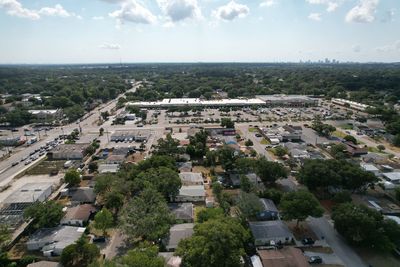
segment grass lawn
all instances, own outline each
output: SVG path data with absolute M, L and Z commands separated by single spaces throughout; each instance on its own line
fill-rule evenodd
M 333 132 L 332 135 L 333 136 L 340 138 L 345 138 L 343 137 L 347 136 L 347 134 L 343 132 L 337 130 Z
M 379 153 L 385 154 L 385 152 L 384 151 L 380 151 L 378 148 L 374 147 L 368 147 L 368 152 Z
M 260 142 L 260 144 L 265 145 L 269 145 L 270 143 L 267 139 L 263 138 Z
M 342 124 L 344 125 L 340 125 L 340 128 L 347 130 L 352 130 L 353 129 L 353 125 L 347 124 Z
M 250 132 L 256 132 L 259 130 L 257 128 L 253 127 L 249 127 L 248 130 Z

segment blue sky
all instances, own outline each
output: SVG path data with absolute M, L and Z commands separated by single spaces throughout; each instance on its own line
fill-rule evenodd
M 394 0 L 196 0 L 56 0 L 0 0 L 0 63 L 77 63 L 136 62 L 270 62 L 316 60 L 327 58 L 348 61 L 368 62 L 372 61 L 387 62 L 400 62 L 400 0 Z

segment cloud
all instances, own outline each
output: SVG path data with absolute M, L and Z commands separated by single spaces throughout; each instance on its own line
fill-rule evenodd
M 135 0 L 128 0 L 126 1 L 106 1 L 108 2 L 121 3 L 121 8 L 109 14 L 109 16 L 116 19 L 118 24 L 123 24 L 127 21 L 139 24 L 151 24 L 156 22 L 157 18 L 146 8 Z
M 322 17 L 321 19 L 321 14 L 319 13 L 312 13 L 307 17 L 310 19 L 316 21 L 321 21 Z
M 75 15 L 73 14 L 72 14 L 67 11 L 59 4 L 58 4 L 53 7 L 44 7 L 39 10 L 38 13 L 42 15 L 49 16 L 68 17 Z
M 41 19 L 40 18 L 40 16 L 37 11 L 28 9 L 23 7 L 21 3 L 20 3 L 16 0 L 0 0 L 0 8 L 2 8 L 6 10 L 9 15 L 13 16 L 35 20 Z
M 249 14 L 250 10 L 246 5 L 236 3 L 235 1 L 230 1 L 227 5 L 221 6 L 215 10 L 214 9 L 213 14 L 216 18 L 227 21 L 231 21 L 235 19 L 236 18 L 241 18 L 245 17 Z
M 384 23 L 393 21 L 394 19 L 394 17 L 396 13 L 396 9 L 391 9 L 386 11 L 381 19 L 381 22 L 385 22 Z
M 167 16 L 170 21 L 174 22 L 178 22 L 186 19 L 197 18 L 202 18 L 201 10 L 199 7 L 197 0 L 157 0 L 157 2 L 164 15 Z
M 334 12 L 343 2 L 343 0 L 304 0 L 308 3 L 314 5 L 325 5 L 326 7 L 326 11 L 329 12 Z
M 62 17 L 66 18 L 69 17 L 75 17 L 80 19 L 82 18 L 74 13 L 71 13 L 66 10 L 59 4 L 57 4 L 53 7 L 43 7 L 38 10 L 28 9 L 29 8 L 24 8 L 22 4 L 16 0 L 0 0 L 0 7 L 6 10 L 9 15 L 33 20 L 37 20 L 41 18 L 41 16 L 45 16 Z
M 114 50 L 118 50 L 122 47 L 118 44 L 108 43 L 104 43 L 98 47 L 102 49 Z
M 357 53 L 361 52 L 361 46 L 359 45 L 354 45 L 352 48 L 353 52 Z
M 102 16 L 93 16 L 92 19 L 95 20 L 104 20 L 104 17 Z
M 265 0 L 260 3 L 260 7 L 268 7 L 272 6 L 276 4 L 276 1 L 274 0 Z
M 379 52 L 383 52 L 383 53 L 385 52 L 400 51 L 400 40 L 398 40 L 393 43 L 388 45 L 386 45 L 379 47 L 375 48 L 375 50 Z
M 375 19 L 375 15 L 377 7 L 379 3 L 379 0 L 360 0 L 360 2 L 348 12 L 345 18 L 346 23 L 347 22 L 364 23 L 369 23 L 374 21 Z

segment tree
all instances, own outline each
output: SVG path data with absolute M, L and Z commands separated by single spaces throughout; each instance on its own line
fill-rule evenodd
M 332 134 L 331 133 L 335 131 L 336 129 L 334 126 L 327 124 L 322 123 L 321 119 L 318 117 L 314 119 L 314 120 L 311 127 L 316 131 L 319 135 L 328 137 Z
M 100 128 L 99 131 L 99 136 L 103 136 L 104 132 L 104 128 Z
M 159 155 L 172 156 L 174 157 L 183 152 L 181 148 L 179 147 L 180 143 L 177 139 L 172 138 L 171 134 L 168 134 L 165 139 L 159 139 L 157 145 L 155 146 L 154 155 Z
M 236 151 L 232 148 L 228 146 L 225 146 L 220 149 L 219 148 L 218 155 L 219 161 L 224 169 L 227 170 L 232 170 L 234 167 L 235 162 L 237 158 L 236 153 Z
M 62 252 L 60 257 L 60 261 L 63 266 L 74 267 L 86 267 L 97 259 L 100 255 L 100 251 L 98 247 L 94 244 L 89 244 L 86 236 L 82 236 L 75 244 L 71 244 L 64 248 Z
M 347 149 L 346 145 L 339 143 L 341 144 L 335 144 L 331 145 L 330 152 L 330 153 L 334 158 L 339 160 L 340 159 L 345 159 L 347 156 Z
M 226 218 L 210 220 L 200 224 L 195 227 L 193 236 L 180 242 L 176 251 L 176 254 L 182 258 L 182 266 L 199 267 L 237 267 L 241 266 L 241 256 L 245 255 L 244 244 L 249 241 L 250 235 L 236 219 L 225 217 Z M 223 240 L 223 245 L 221 245 L 221 240 Z
M 245 175 L 240 175 L 240 186 L 241 190 L 247 193 L 249 193 L 254 190 L 254 186 L 251 182 L 249 178 Z
M 98 163 L 94 161 L 93 161 L 89 163 L 88 168 L 91 173 L 92 173 L 98 170 Z
M 257 195 L 256 195 L 252 193 L 241 192 L 238 198 L 237 203 L 238 206 L 244 218 L 250 219 L 255 218 L 258 213 L 261 212 L 263 207 Z
M 0 253 L 1 253 L 3 249 L 7 244 L 10 238 L 11 237 L 10 232 L 7 225 L 3 224 L 0 224 Z
M 112 211 L 115 215 L 118 214 L 119 211 L 122 206 L 123 206 L 124 202 L 124 195 L 121 193 L 115 190 L 112 191 L 108 192 L 107 192 L 104 197 L 104 204 L 106 208 Z
M 288 152 L 287 148 L 285 148 L 282 146 L 278 146 L 274 148 L 274 153 L 277 157 L 281 158 L 287 154 Z
M 275 183 L 275 182 L 278 178 L 282 178 L 287 177 L 287 171 L 282 164 L 275 162 L 268 161 L 265 157 L 261 157 L 257 162 L 256 167 L 256 173 L 260 178 L 265 185 L 267 185 L 271 183 Z
M 94 218 L 94 225 L 93 223 L 94 228 L 99 230 L 103 231 L 103 235 L 106 236 L 106 230 L 112 227 L 113 225 L 113 217 L 110 211 L 105 208 L 104 208 L 96 214 Z
M 163 196 L 153 188 L 149 187 L 143 190 L 140 194 L 132 199 L 124 209 L 121 218 L 123 231 L 125 232 L 130 239 L 142 238 L 143 240 L 156 241 L 160 238 L 163 238 L 167 236 L 170 226 L 173 221 L 173 216 L 172 216 L 165 200 Z
M 135 183 L 142 184 L 142 188 L 146 186 L 146 184 L 151 184 L 168 200 L 173 200 L 177 196 L 182 185 L 181 179 L 176 171 L 166 167 L 160 167 L 156 168 L 153 168 L 140 173 L 136 178 Z
M 33 226 L 35 229 L 53 227 L 57 226 L 60 222 L 64 215 L 62 210 L 63 206 L 58 203 L 51 200 L 46 202 L 36 202 L 32 205 L 28 207 L 24 210 L 24 219 L 33 219 L 34 223 Z
M 377 249 L 381 251 L 385 251 L 389 252 L 397 246 L 400 239 L 400 227 L 393 221 L 384 219 L 384 218 L 379 212 L 362 205 L 355 205 L 351 203 L 340 204 L 333 212 L 332 216 L 335 228 L 346 240 L 355 245 Z
M 122 264 L 122 266 L 137 267 L 165 267 L 165 262 L 164 258 L 158 255 L 158 247 L 147 242 L 143 242 L 138 245 L 140 246 L 128 251 L 125 255 L 115 261 Z
M 80 174 L 76 169 L 69 169 L 66 173 L 64 177 L 64 181 L 66 184 L 67 182 L 69 186 L 72 187 L 79 185 L 81 181 Z
M 250 147 L 254 145 L 253 141 L 249 139 L 247 141 L 246 139 L 245 145 L 246 147 Z
M 380 152 L 384 151 L 386 149 L 384 145 L 378 145 L 377 148 Z
M 221 121 L 221 126 L 227 128 L 234 128 L 235 124 L 234 123 L 230 118 L 222 118 Z
M 354 136 L 350 135 L 346 135 L 344 138 L 344 140 L 348 141 L 349 142 L 353 142 L 351 143 L 356 144 L 358 143 L 356 138 Z
M 317 217 L 321 217 L 323 214 L 323 209 L 318 201 L 314 195 L 304 190 L 297 191 L 284 194 L 281 200 L 280 207 L 284 216 L 285 220 L 297 220 L 296 228 L 298 227 L 300 222 L 305 220 L 308 216 Z
M 398 201 L 400 201 L 400 187 L 396 187 L 395 190 L 395 196 Z
M 282 197 L 283 196 L 283 192 L 278 190 L 274 188 L 269 188 L 271 189 L 267 189 L 264 191 L 259 193 L 259 197 L 261 198 L 265 198 L 270 199 L 277 205 L 279 205 Z
M 224 211 L 224 210 L 218 207 L 214 208 L 210 208 L 202 209 L 197 215 L 197 222 L 200 223 L 207 222 L 205 221 L 211 220 L 223 218 L 225 216 Z

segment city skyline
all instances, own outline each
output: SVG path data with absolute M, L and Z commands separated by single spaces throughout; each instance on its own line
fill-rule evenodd
M 204 0 L 151 0 L 147 1 L 127 0 L 95 0 L 82 2 L 77 0 L 67 1 L 44 1 L 0 0 L 0 32 L 4 39 L 0 44 L 0 64 L 45 64 L 90 63 L 203 62 L 281 62 L 318 61 L 327 58 L 347 62 L 400 62 L 399 14 L 400 2 L 393 0 L 265 0 L 238 1 Z

